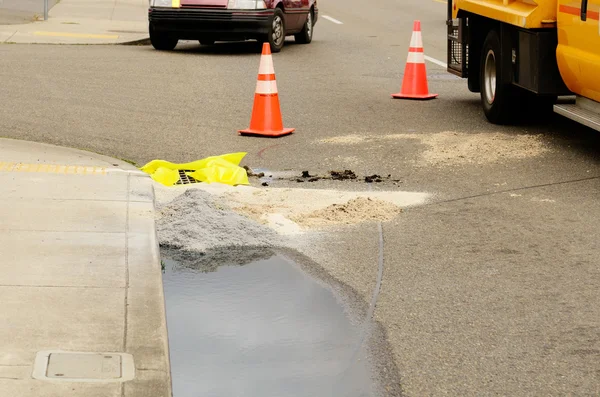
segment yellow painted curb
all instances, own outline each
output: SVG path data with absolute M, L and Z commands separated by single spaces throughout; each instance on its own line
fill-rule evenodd
M 46 164 L 26 164 L 22 163 L 0 162 L 0 172 L 14 172 L 37 173 L 62 174 L 73 175 L 106 175 L 107 171 L 105 167 L 85 166 L 77 166 Z
M 99 39 L 117 39 L 120 37 L 117 35 L 113 35 L 91 34 L 76 33 L 58 32 L 51 32 L 37 31 L 33 34 L 40 36 L 64 37 L 84 38 Z

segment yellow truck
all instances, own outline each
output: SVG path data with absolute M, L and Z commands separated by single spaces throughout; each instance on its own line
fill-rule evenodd
M 535 109 L 553 108 L 555 112 L 600 131 L 600 0 L 448 0 L 448 71 L 466 79 L 471 92 L 480 92 L 482 105 L 486 117 L 493 123 L 502 124 L 511 122 L 520 111 L 533 103 L 542 106 Z M 576 95 L 576 102 L 556 104 L 557 96 Z

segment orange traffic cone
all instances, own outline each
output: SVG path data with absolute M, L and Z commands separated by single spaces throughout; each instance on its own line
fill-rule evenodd
M 414 23 L 413 32 L 407 60 L 401 92 L 397 94 L 392 95 L 393 98 L 409 99 L 429 99 L 436 98 L 439 94 L 430 94 L 428 88 L 427 75 L 425 62 L 421 28 L 421 23 L 417 19 Z
M 268 43 L 264 43 L 263 47 L 255 93 L 254 105 L 249 129 L 237 131 L 242 135 L 251 135 L 275 137 L 291 134 L 295 129 L 287 129 L 283 127 L 281 112 L 273 63 L 270 46 Z

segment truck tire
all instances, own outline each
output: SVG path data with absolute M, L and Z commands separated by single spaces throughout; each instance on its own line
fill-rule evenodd
M 303 44 L 308 44 L 312 42 L 314 27 L 314 9 L 311 8 L 307 16 L 307 19 L 303 27 L 303 30 L 299 33 L 294 35 L 296 43 Z
M 510 71 L 504 71 L 502 67 L 502 58 L 500 38 L 497 31 L 491 30 L 488 34 L 482 47 L 480 69 L 480 83 L 481 101 L 485 115 L 489 121 L 495 124 L 506 124 L 514 120 L 515 114 L 515 90 L 512 85 L 504 83 L 504 74 Z
M 157 31 L 156 30 L 151 23 L 149 27 L 149 32 L 150 40 L 152 45 L 156 50 L 167 51 L 171 51 L 176 47 L 178 43 L 178 39 L 170 37 L 166 33 Z

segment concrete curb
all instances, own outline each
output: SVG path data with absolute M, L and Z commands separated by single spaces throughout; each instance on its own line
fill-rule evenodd
M 121 42 L 109 42 L 87 43 L 74 42 L 72 43 L 52 43 L 30 42 L 25 43 L 19 42 L 14 42 L 10 41 L 0 42 L 0 45 L 49 45 L 62 46 L 60 45 L 69 46 L 98 46 L 102 45 L 105 46 L 109 45 L 138 46 L 146 46 L 151 44 L 149 37 L 144 39 L 141 39 L 129 41 Z
M 52 150 L 56 150 L 65 152 L 69 152 L 76 155 L 87 157 L 94 158 L 107 164 L 108 167 L 113 168 L 121 168 L 130 171 L 140 171 L 137 167 L 125 161 L 82 149 L 78 149 L 50 144 L 32 141 L 9 138 L 0 137 L 0 141 L 4 140 L 18 142 L 25 142 L 34 146 L 46 147 Z
M 32 31 L 25 31 L 9 29 L 9 25 L 0 25 L 0 44 L 47 45 L 128 45 L 136 46 L 150 45 L 150 39 L 146 28 L 135 34 L 128 33 L 124 35 L 120 35 L 117 39 L 99 38 L 93 38 L 70 36 L 73 32 L 64 31 L 65 37 L 59 35 L 55 37 L 47 36 L 35 36 Z M 57 27 L 49 29 L 58 29 Z
M 137 40 L 131 41 L 129 42 L 117 43 L 114 45 L 124 45 L 129 46 L 127 45 L 134 46 L 142 46 L 151 45 L 150 39 L 148 36 L 148 38 Z
M 137 379 L 124 385 L 124 397 L 142 397 L 154 395 L 168 397 L 172 397 L 172 383 L 165 301 L 161 267 L 160 250 L 155 222 L 155 196 L 153 182 L 149 176 L 138 174 L 129 174 L 130 192 L 130 201 L 128 207 L 128 258 L 129 280 L 127 334 L 126 353 L 132 354 L 135 359 Z M 155 393 L 161 391 L 167 388 L 167 396 Z M 151 382 L 143 378 L 153 373 Z M 154 316 L 147 315 L 154 312 Z M 155 374 L 161 374 L 160 378 Z

